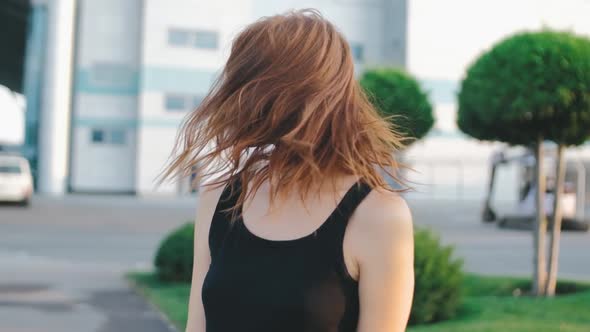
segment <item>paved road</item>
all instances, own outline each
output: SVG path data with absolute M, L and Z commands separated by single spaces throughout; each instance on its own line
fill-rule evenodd
M 416 225 L 434 229 L 439 232 L 444 243 L 456 245 L 456 254 L 463 258 L 466 271 L 490 275 L 508 275 L 529 277 L 532 273 L 533 265 L 532 235 L 530 231 L 501 229 L 494 224 L 486 224 L 479 222 L 481 209 L 480 203 L 471 201 L 461 202 L 438 200 L 409 200 Z M 576 280 L 590 281 L 590 233 L 570 232 L 562 232 L 559 277 Z M 499 215 L 512 212 L 510 207 L 505 206 L 498 209 Z
M 131 269 L 150 269 L 152 255 L 162 235 L 193 216 L 193 200 L 176 201 L 164 200 L 140 200 L 130 197 L 106 197 L 73 196 L 63 199 L 37 197 L 29 210 L 11 206 L 0 206 L 0 332 L 36 331 L 51 332 L 75 331 L 81 332 L 167 332 L 172 330 L 150 306 L 131 290 L 122 276 Z
M 62 199 L 37 197 L 29 209 L 0 205 L 0 332 L 37 331 L 116 332 L 123 331 L 162 332 L 171 330 L 145 302 L 131 291 L 122 276 L 129 270 L 151 268 L 151 260 L 158 243 L 165 233 L 192 218 L 194 211 L 194 198 L 179 199 L 88 196 L 69 196 Z M 443 242 L 457 245 L 457 254 L 465 259 L 465 269 L 474 272 L 497 275 L 506 274 L 528 276 L 531 270 L 531 237 L 529 232 L 501 230 L 492 225 L 478 223 L 479 204 L 472 202 L 456 202 L 421 200 L 410 200 L 416 225 L 431 227 L 440 232 Z M 590 233 L 565 233 L 562 242 L 561 276 L 590 281 Z

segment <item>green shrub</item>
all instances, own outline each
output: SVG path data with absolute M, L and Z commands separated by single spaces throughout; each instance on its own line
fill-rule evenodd
M 371 101 L 383 116 L 388 117 L 394 116 L 389 119 L 396 128 L 399 133 L 411 140 L 404 142 L 407 144 L 424 137 L 432 127 L 434 123 L 434 119 L 432 107 L 427 94 L 423 91 L 418 82 L 415 78 L 403 70 L 394 68 L 381 68 L 366 71 L 360 79 L 360 84 L 367 93 Z
M 454 317 L 460 305 L 461 299 L 461 290 L 463 278 L 462 267 L 462 261 L 453 257 L 453 247 L 441 245 L 438 237 L 428 230 L 416 230 L 415 235 L 415 286 L 414 299 L 410 319 L 410 324 L 420 324 L 445 320 Z
M 157 252 L 155 259 L 156 272 L 160 280 L 165 281 L 177 281 L 190 282 L 192 274 L 193 258 L 194 225 L 192 222 L 186 224 L 169 234 L 162 242 Z
M 415 290 L 410 323 L 417 324 L 434 322 L 448 319 L 453 317 L 457 311 L 461 301 L 461 287 L 463 279 L 462 262 L 453 257 L 453 248 L 449 246 L 442 246 L 439 240 L 432 232 L 425 230 L 416 230 L 415 235 Z M 156 273 L 159 279 L 166 282 L 191 282 L 193 258 L 194 223 L 188 223 L 167 236 L 162 242 L 155 258 Z

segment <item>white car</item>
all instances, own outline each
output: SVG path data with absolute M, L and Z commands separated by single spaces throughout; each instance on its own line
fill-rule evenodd
M 20 203 L 23 205 L 28 205 L 33 192 L 33 181 L 28 161 L 24 158 L 19 156 L 0 154 L 0 202 L 13 202 Z

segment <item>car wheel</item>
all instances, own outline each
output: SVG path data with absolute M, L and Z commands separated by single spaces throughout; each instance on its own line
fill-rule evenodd
M 19 205 L 23 207 L 29 207 L 30 205 L 30 197 L 28 197 L 26 198 L 21 201 L 20 201 Z

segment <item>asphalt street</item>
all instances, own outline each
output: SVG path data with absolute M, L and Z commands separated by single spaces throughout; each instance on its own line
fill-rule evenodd
M 94 196 L 72 195 L 61 198 L 35 197 L 30 208 L 5 205 L 0 206 L 0 332 L 66 331 L 87 332 L 162 332 L 173 330 L 153 308 L 131 290 L 123 275 L 130 271 L 151 269 L 153 255 L 161 238 L 172 229 L 193 218 L 196 198 L 140 198 L 124 196 Z M 442 242 L 456 245 L 456 255 L 464 259 L 466 270 L 482 274 L 528 276 L 532 268 L 532 239 L 529 232 L 500 229 L 494 225 L 479 223 L 480 202 L 409 199 L 416 226 L 433 228 L 441 234 Z M 568 233 L 563 234 L 560 267 L 560 277 L 590 281 L 590 233 Z
M 7 332 L 70 332 L 167 332 L 173 330 L 156 311 L 131 289 L 123 275 L 129 271 L 150 269 L 153 254 L 160 240 L 165 233 L 192 218 L 195 198 L 182 201 L 162 199 L 138 199 L 131 197 L 70 196 L 62 199 L 36 197 L 31 207 L 26 209 L 13 206 L 0 206 L 0 332 Z

